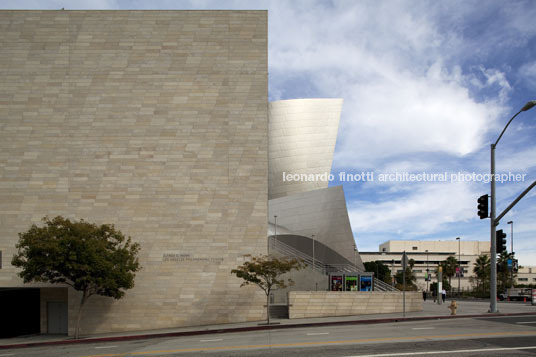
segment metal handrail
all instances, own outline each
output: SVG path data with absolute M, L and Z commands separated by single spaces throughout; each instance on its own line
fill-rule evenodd
M 313 258 L 309 255 L 280 241 L 275 239 L 275 237 L 271 236 L 269 237 L 269 247 L 285 255 L 301 259 L 306 264 L 312 267 L 323 274 L 328 275 L 329 273 L 346 272 L 352 273 L 359 272 L 365 272 L 352 264 L 326 264 L 314 258 L 314 266 L 313 263 Z M 374 287 L 381 291 L 399 291 L 398 289 L 374 277 Z
M 285 254 L 286 255 L 302 259 L 305 264 L 312 267 L 316 270 L 324 274 L 327 274 L 326 269 L 326 265 L 317 259 L 314 260 L 314 266 L 313 263 L 313 258 L 307 254 L 288 245 L 278 240 L 273 237 L 269 237 L 269 246 L 273 249 Z
M 391 285 L 383 281 L 376 278 L 374 278 L 374 286 L 379 288 L 376 290 L 385 291 L 399 291 L 398 289 Z
M 287 255 L 296 257 L 301 259 L 307 264 L 311 266 L 313 265 L 313 258 L 309 255 L 299 250 L 284 243 L 279 240 L 275 240 L 275 237 L 271 236 L 269 239 L 269 245 L 271 248 L 276 250 Z M 314 266 L 316 270 L 320 271 L 325 274 L 328 274 L 332 272 L 362 272 L 363 270 L 351 264 L 328 264 L 321 261 L 316 257 L 314 260 Z

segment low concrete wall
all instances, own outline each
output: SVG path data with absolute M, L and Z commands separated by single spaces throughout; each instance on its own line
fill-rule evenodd
M 320 317 L 353 315 L 374 314 L 402 312 L 403 308 L 402 304 L 403 298 L 402 292 L 382 292 L 378 291 L 368 292 L 343 292 L 321 291 L 291 291 L 289 294 L 289 319 L 299 318 Z M 422 293 L 418 292 L 406 292 L 406 311 L 423 311 L 423 306 Z

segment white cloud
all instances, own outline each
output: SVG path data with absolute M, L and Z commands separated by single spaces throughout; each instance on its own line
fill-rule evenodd
M 280 90 L 289 84 L 287 79 L 297 73 L 305 73 L 321 95 L 343 97 L 345 102 L 335 162 L 335 167 L 350 167 L 369 168 L 377 165 L 378 161 L 392 156 L 422 152 L 444 152 L 452 155 L 463 156 L 480 148 L 491 123 L 503 114 L 505 103 L 511 88 L 503 72 L 481 66 L 481 72 L 485 78 L 478 82 L 479 88 L 494 88 L 496 96 L 486 100 L 476 100 L 471 92 L 473 73 L 464 73 L 460 66 L 452 64 L 452 47 L 460 41 L 456 33 L 443 33 L 434 21 L 439 9 L 422 5 L 410 9 L 402 3 L 347 3 L 335 2 L 332 7 L 319 5 L 307 7 L 272 4 L 270 22 L 270 71 L 272 75 L 270 89 L 277 99 L 283 95 L 292 96 L 292 90 Z M 299 95 L 304 91 L 297 87 L 293 92 Z
M 533 147 L 523 148 L 519 150 L 502 148 L 501 152 L 496 152 L 496 160 L 497 170 L 503 172 L 511 171 L 521 173 L 526 173 L 530 170 L 536 168 L 536 147 L 532 146 Z
M 435 232 L 448 223 L 459 221 L 468 220 L 476 216 L 476 195 L 471 189 L 471 184 L 466 182 L 456 183 L 437 183 L 415 184 L 415 191 L 409 194 L 378 203 L 368 202 L 353 202 L 349 204 L 349 215 L 353 231 L 374 233 L 379 232 L 389 232 L 395 234 L 402 234 L 410 232 L 417 235 Z
M 50 1 L 28 0 L 21 0 L 17 1 L 9 1 L 2 3 L 1 8 L 6 9 L 40 9 L 59 10 L 63 8 L 67 10 L 99 10 L 118 9 L 119 7 L 118 3 L 114 0 L 90 0 L 92 1 L 84 0 L 54 0 Z
M 449 75 L 440 68 L 440 64 L 436 63 L 429 70 L 427 74 L 421 77 L 401 72 L 394 80 L 379 78 L 371 83 L 358 84 L 350 88 L 352 98 L 345 101 L 346 122 L 339 138 L 340 143 L 336 157 L 337 165 L 352 165 L 352 163 L 363 163 L 368 166 L 376 165 L 378 159 L 420 152 L 443 152 L 453 155 L 462 156 L 473 152 L 481 147 L 490 121 L 495 121 L 503 109 L 498 102 L 478 103 L 473 100 L 457 74 Z
M 518 73 L 521 80 L 525 81 L 529 87 L 530 88 L 534 90 L 535 88 L 536 90 L 536 61 L 532 61 L 526 63 L 519 68 Z

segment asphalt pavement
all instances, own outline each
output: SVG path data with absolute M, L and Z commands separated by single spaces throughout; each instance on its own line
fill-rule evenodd
M 241 323 L 187 327 L 114 333 L 98 334 L 82 337 L 79 341 L 64 335 L 47 335 L 41 334 L 0 339 L 0 349 L 36 346 L 113 341 L 121 341 L 165 337 L 201 335 L 219 333 L 234 333 L 272 329 L 282 329 L 312 327 L 351 324 L 376 324 L 397 321 L 411 321 L 483 316 L 481 317 L 516 315 L 536 315 L 536 307 L 527 302 L 497 302 L 498 313 L 494 314 L 489 313 L 489 300 L 457 300 L 458 307 L 456 316 L 452 316 L 449 307 L 450 299 L 440 305 L 429 299 L 423 303 L 423 310 L 418 312 L 395 313 L 385 314 L 358 315 L 335 317 L 292 319 L 271 319 L 272 324 L 268 326 L 261 321 Z

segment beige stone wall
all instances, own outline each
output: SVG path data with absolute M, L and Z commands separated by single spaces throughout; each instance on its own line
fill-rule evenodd
M 339 316 L 373 314 L 394 313 L 403 311 L 403 296 L 402 292 L 381 292 L 377 291 L 369 292 L 342 292 L 320 291 L 291 291 L 289 294 L 289 319 L 301 318 Z M 422 311 L 422 295 L 418 292 L 406 292 L 406 311 Z
M 13 254 L 18 232 L 24 231 L 43 217 L 59 215 L 99 223 L 111 223 L 141 244 L 140 262 L 143 268 L 137 275 L 136 286 L 121 300 L 93 297 L 88 302 L 82 324 L 82 334 L 256 320 L 263 318 L 263 295 L 252 288 L 239 288 L 240 282 L 229 271 L 242 262 L 244 254 L 266 253 L 268 175 L 267 68 L 267 11 L 0 11 L 0 191 L 0 247 L 7 262 Z M 0 286 L 23 286 L 15 270 L 5 262 L 0 274 Z M 69 329 L 72 334 L 79 296 L 69 290 Z
M 40 333 L 48 333 L 48 315 L 47 306 L 48 302 L 68 302 L 68 289 L 65 287 L 53 287 L 49 288 L 40 288 Z

